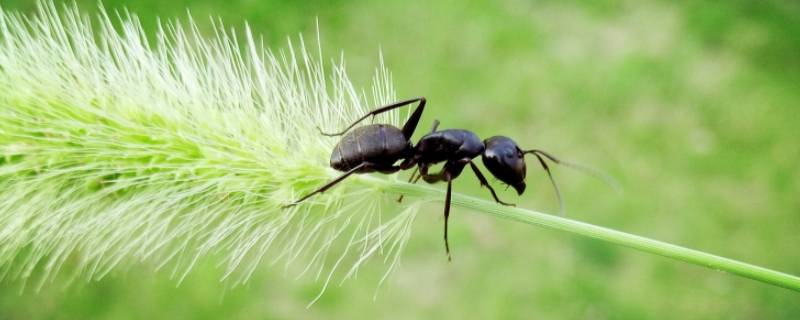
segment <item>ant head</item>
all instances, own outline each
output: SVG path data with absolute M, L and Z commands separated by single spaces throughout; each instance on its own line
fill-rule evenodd
M 526 172 L 526 165 L 524 159 L 524 153 L 512 139 L 504 136 L 494 136 L 484 140 L 485 150 L 482 156 L 482 160 L 486 168 L 499 180 L 513 187 L 520 196 L 526 188 L 525 180 Z
M 484 164 L 489 171 L 497 178 L 503 182 L 515 188 L 520 195 L 524 192 L 525 188 L 526 165 L 523 157 L 527 154 L 535 156 L 547 174 L 559 201 L 560 210 L 563 214 L 563 203 L 558 186 L 551 173 L 547 160 L 557 164 L 561 164 L 584 172 L 599 178 L 615 189 L 620 189 L 615 180 L 602 172 L 579 164 L 563 161 L 549 153 L 540 149 L 522 150 L 518 146 L 512 139 L 502 136 L 495 136 L 484 140 L 485 149 L 482 158 Z

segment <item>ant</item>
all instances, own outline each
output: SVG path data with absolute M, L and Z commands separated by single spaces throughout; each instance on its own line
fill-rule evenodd
M 423 136 L 415 146 L 411 140 L 425 107 L 426 100 L 423 96 L 394 103 L 372 110 L 338 133 L 327 133 L 320 131 L 324 136 L 343 136 L 332 152 L 330 166 L 345 173 L 312 192 L 285 207 L 294 206 L 317 194 L 322 193 L 355 173 L 366 173 L 377 172 L 389 174 L 417 166 L 408 181 L 415 184 L 421 177 L 426 183 L 447 182 L 447 188 L 444 209 L 444 241 L 448 260 L 451 260 L 448 238 L 448 224 L 451 202 L 452 181 L 460 175 L 468 164 L 483 187 L 487 188 L 496 202 L 503 205 L 514 206 L 512 204 L 501 201 L 483 174 L 472 160 L 480 155 L 483 163 L 493 176 L 502 182 L 514 188 L 520 196 L 525 190 L 526 166 L 524 156 L 530 154 L 535 156 L 547 174 L 554 188 L 562 211 L 564 205 L 559 191 L 545 158 L 557 164 L 563 162 L 547 152 L 537 149 L 523 150 L 510 138 L 503 136 L 494 136 L 483 141 L 472 131 L 461 129 L 449 129 L 437 131 L 439 121 L 435 120 L 432 130 Z M 372 124 L 352 129 L 365 119 L 415 102 L 419 103 L 401 129 L 389 124 Z M 429 173 L 430 166 L 441 162 L 445 163 L 439 173 Z M 575 167 L 576 165 L 565 163 L 569 166 Z

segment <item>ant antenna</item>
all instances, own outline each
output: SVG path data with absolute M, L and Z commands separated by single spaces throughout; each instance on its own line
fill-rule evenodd
M 622 193 L 622 188 L 618 181 L 606 173 L 602 171 L 592 167 L 572 162 L 562 160 L 545 151 L 536 149 L 531 149 L 533 150 L 524 151 L 524 153 L 532 153 L 536 155 L 540 155 L 545 157 L 557 164 L 562 165 L 589 175 L 601 181 L 612 189 L 617 193 Z
M 538 159 L 543 168 L 546 172 L 548 176 L 555 191 L 556 196 L 559 202 L 559 215 L 564 217 L 564 203 L 558 186 L 550 171 L 549 167 L 542 157 L 543 156 L 558 164 L 562 162 L 554 157 L 540 150 L 533 149 L 535 150 L 524 151 L 523 154 L 531 153 Z

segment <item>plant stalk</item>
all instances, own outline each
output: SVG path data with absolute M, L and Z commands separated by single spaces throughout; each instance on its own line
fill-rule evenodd
M 553 215 L 515 207 L 504 206 L 488 201 L 457 193 L 452 193 L 452 203 L 457 206 L 470 209 L 502 218 L 562 231 L 604 241 L 611 243 L 709 268 L 718 271 L 731 273 L 765 283 L 800 292 L 800 277 L 735 260 L 680 246 L 574 220 Z M 367 176 L 361 178 L 370 181 L 382 181 L 384 191 L 411 197 L 418 197 L 444 200 L 444 192 L 434 187 L 421 184 L 413 184 L 397 181 L 393 181 Z

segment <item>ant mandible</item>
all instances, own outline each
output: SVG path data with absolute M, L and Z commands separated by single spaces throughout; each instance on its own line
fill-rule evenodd
M 376 109 L 364 115 L 339 133 L 321 133 L 327 136 L 343 136 L 331 153 L 330 166 L 345 173 L 316 190 L 302 197 L 286 207 L 294 206 L 317 194 L 322 193 L 355 173 L 366 173 L 377 172 L 388 174 L 418 166 L 410 177 L 409 182 L 416 183 L 421 177 L 426 183 L 447 182 L 447 187 L 444 210 L 444 241 L 448 260 L 451 260 L 448 238 L 448 224 L 451 202 L 452 181 L 460 175 L 468 164 L 483 187 L 487 188 L 496 202 L 505 205 L 514 205 L 500 200 L 478 167 L 474 164 L 473 159 L 480 155 L 485 166 L 497 179 L 514 188 L 520 196 L 525 190 L 526 165 L 523 155 L 530 154 L 534 155 L 547 173 L 554 188 L 561 208 L 563 208 L 561 195 L 545 159 L 561 164 L 559 159 L 548 153 L 537 149 L 523 150 L 510 138 L 503 136 L 494 136 L 483 141 L 472 131 L 461 129 L 449 129 L 437 131 L 439 121 L 435 120 L 432 130 L 421 138 L 416 145 L 412 145 L 411 138 L 423 113 L 426 102 L 424 96 L 390 104 Z M 401 129 L 389 124 L 372 124 L 352 129 L 360 122 L 368 118 L 418 101 L 418 105 Z M 428 173 L 430 166 L 444 161 L 444 167 L 437 173 Z

